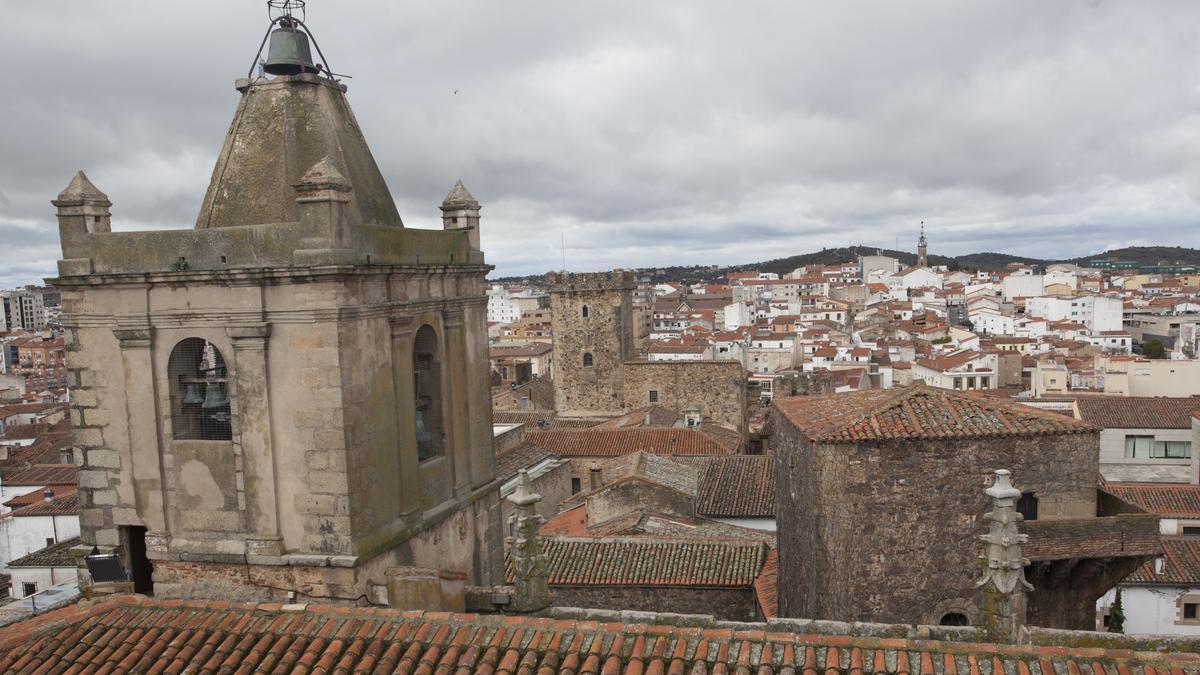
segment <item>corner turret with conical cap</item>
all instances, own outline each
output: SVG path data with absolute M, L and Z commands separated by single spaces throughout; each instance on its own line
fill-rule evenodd
M 480 223 L 480 204 L 465 187 L 462 180 L 457 180 L 440 207 L 443 213 L 443 228 L 447 230 L 464 229 L 469 231 L 468 236 L 472 250 L 481 250 L 479 227 Z

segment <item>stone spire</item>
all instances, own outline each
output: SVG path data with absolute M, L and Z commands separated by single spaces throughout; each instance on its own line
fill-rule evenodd
M 447 195 L 440 207 L 443 213 L 443 230 L 462 229 L 469 230 L 468 235 L 472 250 L 481 250 L 479 227 L 480 215 L 480 204 L 468 191 L 462 181 L 458 180 Z
M 512 562 L 515 590 L 510 609 L 522 612 L 537 611 L 550 605 L 545 555 L 542 550 L 542 540 L 538 530 L 545 520 L 536 513 L 536 504 L 542 500 L 542 495 L 533 492 L 527 471 L 520 470 L 517 489 L 507 499 L 516 506 L 516 511 L 509 519 L 509 536 L 505 539 Z
M 1000 642 L 1019 643 L 1022 639 L 1026 617 L 1026 592 L 1034 589 L 1025 579 L 1024 567 L 1030 563 L 1021 553 L 1020 545 L 1028 541 L 1028 536 L 1019 532 L 1018 525 L 1022 518 L 1016 509 L 1016 502 L 1022 493 L 1012 485 L 1009 470 L 995 470 L 995 479 L 992 486 L 984 491 L 992 500 L 992 509 L 986 516 L 989 531 L 979 537 L 984 542 L 983 575 L 976 586 L 982 590 L 983 626 L 990 639 Z

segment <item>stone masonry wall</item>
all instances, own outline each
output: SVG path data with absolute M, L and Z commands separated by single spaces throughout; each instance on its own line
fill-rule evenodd
M 698 405 L 704 417 L 710 417 L 713 423 L 743 431 L 746 427 L 746 375 L 741 363 L 732 361 L 694 362 L 648 362 L 639 361 L 625 363 L 623 398 L 627 408 L 635 409 L 649 404 L 649 390 L 657 390 L 659 404 L 669 409 L 681 411 L 691 405 Z
M 1010 469 L 1017 488 L 1038 495 L 1040 519 L 1091 517 L 1096 515 L 1097 437 L 1095 433 L 1018 438 L 971 439 L 871 444 L 813 445 L 783 416 L 776 414 L 773 446 L 779 483 L 780 611 L 782 616 L 839 620 L 937 624 L 946 612 L 961 612 L 976 624 L 981 598 L 974 585 L 978 577 L 979 535 L 988 503 L 983 491 L 994 468 Z
M 616 271 L 611 273 L 566 274 L 549 274 L 548 279 L 551 301 L 555 373 L 555 409 L 563 416 L 616 415 L 624 411 L 623 364 L 631 355 L 633 325 L 631 295 L 634 285 L 633 273 Z M 584 354 L 591 354 L 592 366 L 584 367 Z

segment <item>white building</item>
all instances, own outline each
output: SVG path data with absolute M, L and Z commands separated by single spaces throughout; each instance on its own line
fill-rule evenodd
M 488 291 L 487 322 L 509 324 L 517 321 L 521 318 L 522 312 L 518 301 L 510 297 L 508 292 L 502 285 L 492 285 Z
M 1142 509 L 1161 516 L 1160 529 L 1164 555 L 1144 565 L 1120 583 L 1124 621 L 1123 632 L 1127 634 L 1178 635 L 1200 635 L 1200 507 L 1200 485 L 1117 483 L 1107 483 L 1105 490 Z M 1105 594 L 1097 603 L 1097 630 L 1105 630 L 1116 594 L 1114 589 Z
M 1200 407 L 1196 399 L 1185 397 L 1142 397 L 1080 396 L 1073 409 L 1076 417 L 1100 429 L 1099 446 L 1100 471 L 1106 481 L 1118 481 L 1190 483 L 1192 472 L 1192 414 Z
M 912 378 L 922 380 L 928 385 L 944 389 L 963 390 L 989 389 L 998 387 L 998 357 L 993 353 L 986 353 L 966 349 L 952 353 L 912 362 Z
M 64 540 L 78 537 L 80 532 L 78 498 L 73 488 L 64 496 L 55 496 L 53 488 L 47 488 L 45 496 L 34 494 L 38 501 L 27 505 L 20 505 L 0 516 L 0 568 L 5 567 L 12 560 L 23 557 Z
M 12 597 L 16 599 L 25 598 L 63 582 L 75 582 L 77 578 L 76 560 L 71 553 L 72 548 L 80 544 L 80 538 L 74 537 L 51 545 L 10 562 L 4 572 L 10 576 Z
M 1021 297 L 1029 298 L 1043 295 L 1043 279 L 1042 275 L 1022 274 L 1010 274 L 1003 279 L 1001 286 L 1003 299 L 1007 302 L 1011 302 L 1015 298 Z
M 731 331 L 743 326 L 751 325 L 752 321 L 753 313 L 749 305 L 743 302 L 734 302 L 724 307 L 724 330 Z
M 1015 335 L 1014 328 L 1014 317 L 1003 314 L 996 310 L 985 308 L 968 314 L 968 318 L 971 322 L 975 332 L 987 335 Z

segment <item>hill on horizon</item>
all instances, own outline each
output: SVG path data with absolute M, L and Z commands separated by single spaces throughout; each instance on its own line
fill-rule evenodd
M 714 265 L 673 266 L 636 268 L 640 276 L 649 276 L 654 281 L 676 281 L 686 283 L 717 280 L 730 272 L 759 271 L 784 275 L 802 266 L 817 264 L 827 265 L 857 260 L 858 256 L 881 255 L 897 258 L 903 265 L 910 266 L 916 263 L 915 252 L 860 246 L 822 248 L 818 251 L 757 262 L 724 266 Z M 929 255 L 930 265 L 944 265 L 952 269 L 998 271 L 1015 262 L 1028 265 L 1045 266 L 1059 262 L 1077 264 L 1106 259 L 1136 262 L 1145 265 L 1163 263 L 1200 264 L 1200 249 L 1175 246 L 1139 246 L 1121 248 L 1069 259 L 1040 259 L 997 252 L 981 252 L 955 256 Z M 502 277 L 489 280 L 497 282 L 518 282 L 536 284 L 544 282 L 544 274 Z

